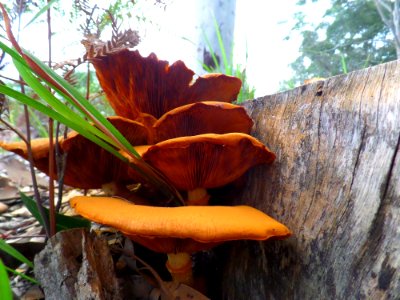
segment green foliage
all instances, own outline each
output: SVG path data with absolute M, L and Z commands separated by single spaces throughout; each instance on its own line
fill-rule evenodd
M 132 12 L 136 10 L 134 7 L 136 3 L 135 1 L 127 1 L 117 0 L 111 1 L 106 9 L 100 7 L 103 6 L 96 1 L 84 0 L 76 0 L 70 13 L 70 23 L 73 24 L 79 23 L 79 30 L 82 31 L 85 36 L 91 35 L 99 38 L 104 30 L 110 26 L 114 29 L 120 26 L 124 21 L 133 17 Z M 135 15 L 138 20 L 140 17 Z
M 296 14 L 297 23 L 293 30 L 300 31 L 303 39 L 300 49 L 301 55 L 290 65 L 295 72 L 293 80 L 297 83 L 301 83 L 306 79 L 314 77 L 330 77 L 339 74 L 348 72 L 389 61 L 396 59 L 396 52 L 394 44 L 391 42 L 392 38 L 392 34 L 382 21 L 373 1 L 354 1 L 332 0 L 332 6 L 325 12 L 324 19 L 321 23 L 310 29 L 310 25 L 305 20 L 305 16 L 300 13 Z M 304 4 L 308 1 L 298 1 L 299 6 Z
M 76 69 L 73 74 L 74 85 L 81 94 L 85 94 L 89 95 L 89 100 L 92 105 L 100 112 L 105 116 L 111 116 L 115 114 L 112 108 L 107 100 L 105 96 L 99 83 L 95 73 L 93 70 L 81 71 L 80 69 Z M 87 80 L 89 76 L 89 93 L 87 90 Z
M 219 26 L 215 18 L 213 18 L 214 26 L 217 37 L 219 50 L 221 54 L 222 58 L 222 66 L 217 57 L 216 52 L 213 48 L 207 36 L 203 30 L 203 37 L 205 41 L 214 64 L 214 67 L 211 67 L 203 63 L 202 66 L 204 70 L 210 73 L 223 73 L 230 76 L 234 76 L 240 78 L 242 82 L 242 87 L 238 95 L 236 102 L 241 103 L 247 100 L 254 98 L 255 90 L 253 87 L 251 87 L 247 80 L 246 69 L 239 64 L 235 64 L 233 60 L 233 54 L 234 46 L 232 46 L 231 52 L 229 57 L 228 57 Z
M 59 1 L 60 0 L 50 0 L 46 5 L 42 6 L 42 7 L 34 16 L 25 26 L 26 27 L 27 27 L 31 24 L 35 22 L 39 17 L 50 9 L 53 4 Z
M 29 281 L 34 284 L 39 284 L 39 282 L 37 280 L 30 276 L 26 275 L 25 274 L 10 268 L 6 266 L 5 265 L 5 269 L 9 272 L 26 280 Z M 2 299 L 1 297 L 0 299 Z
M 20 261 L 22 263 L 29 265 L 27 266 L 33 268 L 33 263 L 29 260 L 22 254 L 17 250 L 8 244 L 2 239 L 0 239 L 0 250 L 3 251 L 13 257 Z
M 142 159 L 132 146 L 122 134 L 97 110 L 80 94 L 78 90 L 71 85 L 62 77 L 55 72 L 45 64 L 32 55 L 25 52 L 26 57 L 24 58 L 17 52 L 0 41 L 0 48 L 12 57 L 13 63 L 22 78 L 40 98 L 44 103 L 29 97 L 4 85 L 0 85 L 0 92 L 29 106 L 66 125 L 114 155 L 134 168 L 165 195 L 177 205 L 181 205 L 183 202 L 182 197 L 176 189 L 168 183 L 147 164 Z M 132 159 L 133 163 L 119 152 L 118 149 L 125 151 Z M 55 95 L 49 91 L 48 87 L 41 82 L 44 81 L 55 91 Z M 33 67 L 31 68 L 24 59 L 27 59 Z M 95 124 L 94 127 L 86 118 Z
M 13 299 L 5 297 L 8 296 L 7 292 L 11 293 L 11 289 L 8 276 L 7 271 L 12 273 L 25 279 L 35 284 L 39 283 L 33 278 L 22 273 L 12 269 L 2 264 L 1 258 L 0 261 L 0 288 L 0 299 Z M 0 239 L 0 250 L 9 255 L 15 258 L 21 262 L 21 263 L 25 263 L 28 267 L 33 268 L 33 263 L 15 248 L 8 244 L 2 239 Z M 6 290 L 1 290 L 4 288 Z
M 75 228 L 90 228 L 90 221 L 79 217 L 75 217 L 67 216 L 60 214 L 55 214 L 56 223 L 56 227 L 57 231 Z M 20 195 L 21 199 L 26 207 L 37 220 L 38 220 L 41 225 L 45 224 L 44 223 L 39 212 L 35 201 L 30 197 L 21 192 Z M 46 216 L 49 216 L 49 210 L 45 208 Z
M 12 292 L 9 280 L 6 269 L 0 258 L 0 299 L 7 300 L 11 300 L 13 299 Z

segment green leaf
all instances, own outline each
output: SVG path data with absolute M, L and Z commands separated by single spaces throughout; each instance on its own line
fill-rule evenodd
M 28 108 L 29 112 L 29 115 L 32 121 L 33 125 L 38 131 L 40 137 L 48 137 L 49 135 L 46 126 L 43 125 L 37 113 L 36 113 L 30 108 Z
M 35 279 L 32 277 L 25 274 L 12 269 L 6 266 L 5 265 L 5 269 L 10 272 L 25 279 L 26 280 L 27 280 L 33 283 L 34 284 L 39 284 L 39 282 Z M 2 299 L 1 297 L 0 299 Z
M 3 263 L 0 258 L 0 299 L 5 300 L 11 300 L 13 299 L 12 292 L 8 276 L 7 272 Z
M 7 46 L 7 45 L 0 41 L 0 48 L 8 54 L 14 59 L 25 65 L 28 69 L 29 68 L 28 64 L 27 64 L 18 52 L 11 48 Z
M 17 250 L 15 248 L 8 244 L 2 239 L 0 239 L 0 250 L 1 250 L 13 257 L 17 259 L 23 263 L 27 264 L 29 267 L 33 268 L 33 263 Z
M 53 0 L 49 2 L 44 6 L 44 7 L 40 9 L 38 13 L 24 26 L 24 29 L 34 22 L 34 21 L 50 8 L 55 2 L 60 1 L 58 0 Z
M 19 53 L 0 42 L 0 47 L 7 53 L 12 56 L 15 65 L 23 78 L 33 89 L 39 95 L 66 120 L 70 123 L 74 123 L 76 127 L 71 127 L 86 137 L 91 136 L 90 140 L 97 139 L 96 143 L 112 153 L 127 163 L 128 159 L 124 157 L 115 149 L 111 145 L 128 153 L 135 162 L 128 164 L 148 180 L 152 184 L 165 194 L 170 199 L 180 206 L 184 203 L 182 198 L 176 188 L 171 185 L 155 170 L 149 165 L 142 160 L 140 156 L 126 138 L 99 112 L 72 86 L 63 78 L 34 56 L 25 51 L 24 53 L 35 66 L 31 68 Z M 34 73 L 41 79 L 47 82 L 54 91 L 76 108 L 93 122 L 95 126 L 86 121 L 82 121 L 82 118 L 77 114 L 71 114 L 71 110 L 67 105 L 56 98 L 47 88 L 42 85 L 33 73 Z M 85 130 L 85 134 L 76 128 L 82 126 Z M 68 124 L 58 120 L 68 126 Z M 46 72 L 46 76 L 42 75 Z
M 229 64 L 228 61 L 227 57 L 224 43 L 222 37 L 220 29 L 217 21 L 214 15 L 213 16 L 214 25 L 217 37 L 218 43 L 220 50 L 224 67 L 225 69 L 225 73 L 228 75 L 232 75 L 232 65 Z
M 40 68 L 69 94 L 65 94 L 54 87 L 56 91 L 60 93 L 64 98 L 81 111 L 86 114 L 88 118 L 92 120 L 106 135 L 114 141 L 113 145 L 117 144 L 116 147 L 131 155 L 132 158 L 136 159 L 134 164 L 130 163 L 129 165 L 139 173 L 150 181 L 150 182 L 178 205 L 182 205 L 184 203 L 183 199 L 175 187 L 170 184 L 156 171 L 149 165 L 142 160 L 140 156 L 129 142 L 110 122 L 87 101 L 79 92 L 79 91 L 69 84 L 67 81 L 38 59 L 28 53 L 26 53 Z M 49 85 L 53 85 L 49 81 Z
M 75 217 L 67 216 L 60 214 L 56 213 L 56 225 L 57 231 L 60 231 L 73 228 L 90 228 L 90 221 L 79 217 Z M 38 220 L 41 225 L 43 225 L 43 220 L 42 220 L 36 205 L 36 203 L 32 198 L 21 192 L 20 193 L 21 198 L 24 204 L 34 217 Z M 46 208 L 44 208 L 47 216 L 49 216 L 49 210 Z
M 62 115 L 34 99 L 27 96 L 4 85 L 0 85 L 0 93 L 2 93 L 17 100 L 18 101 L 31 107 L 64 124 L 80 133 L 81 135 L 90 140 L 119 158 L 127 163 L 128 160 L 112 147 L 101 139 L 96 136 L 90 132 L 86 131 L 76 120 L 71 120 L 67 119 Z
M 216 53 L 213 48 L 203 28 L 202 30 L 202 34 L 207 46 L 211 56 L 215 65 L 215 70 L 217 70 L 221 72 L 221 69 L 218 60 L 216 56 Z
M 30 69 L 17 61 L 18 60 L 14 60 L 14 64 L 21 76 L 41 98 L 49 104 L 49 106 L 62 115 L 67 119 L 76 123 L 81 127 L 90 132 L 92 132 L 97 135 L 104 140 L 112 144 L 113 140 L 106 135 L 83 118 L 54 96 L 47 88 L 42 85 L 36 77 L 32 74 Z M 79 130 L 76 131 L 80 132 Z
M 348 73 L 347 65 L 346 60 L 346 58 L 344 54 L 342 53 L 340 54 L 341 60 L 341 64 L 343 73 L 346 74 Z

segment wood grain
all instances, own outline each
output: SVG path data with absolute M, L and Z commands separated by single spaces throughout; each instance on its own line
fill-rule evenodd
M 287 241 L 247 242 L 236 243 L 229 251 L 229 255 L 220 258 L 224 263 L 221 288 L 224 299 L 400 299 L 400 60 L 303 86 L 289 91 L 248 101 L 244 106 L 254 121 L 253 135 L 269 146 L 278 155 L 274 165 L 257 167 L 248 174 L 247 188 L 235 203 L 246 203 L 262 210 L 286 224 L 295 234 Z

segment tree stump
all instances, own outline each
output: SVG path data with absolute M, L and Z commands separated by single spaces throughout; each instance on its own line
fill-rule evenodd
M 46 299 L 79 299 L 83 300 L 110 299 L 116 300 L 122 299 L 116 276 L 115 275 L 113 262 L 110 253 L 107 242 L 103 239 L 85 229 L 73 229 L 58 233 L 49 240 L 44 249 L 35 257 L 34 264 L 35 277 L 39 280 L 45 293 Z
M 262 210 L 287 225 L 293 232 L 293 236 L 286 241 L 248 242 L 235 243 L 228 251 L 230 259 L 224 263 L 222 278 L 222 299 L 400 299 L 400 60 L 385 64 L 302 86 L 289 91 L 257 99 L 243 104 L 255 123 L 253 135 L 269 146 L 277 155 L 276 161 L 270 166 L 257 167 L 250 172 L 246 189 L 235 203 L 244 203 Z

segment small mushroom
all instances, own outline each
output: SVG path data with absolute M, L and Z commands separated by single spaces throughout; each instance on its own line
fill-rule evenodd
M 189 284 L 191 280 L 191 268 L 192 264 L 190 256 L 194 252 L 207 249 L 226 241 L 241 240 L 266 240 L 272 238 L 282 239 L 291 235 L 290 229 L 257 209 L 247 206 L 192 206 L 170 207 L 159 207 L 136 205 L 121 199 L 105 197 L 89 197 L 79 196 L 71 199 L 70 203 L 77 213 L 88 219 L 98 223 L 110 226 L 119 230 L 126 236 L 135 241 L 154 251 L 168 254 L 167 266 L 175 280 L 183 280 Z
M 275 155 L 266 146 L 250 135 L 239 133 L 229 133 L 225 134 L 203 134 L 194 136 L 182 137 L 167 140 L 148 147 L 143 153 L 143 159 L 155 168 L 164 174 L 175 187 L 180 190 L 184 190 L 188 192 L 187 205 L 206 205 L 210 199 L 206 189 L 221 187 L 236 180 L 240 177 L 250 168 L 259 164 L 270 163 L 274 161 Z

